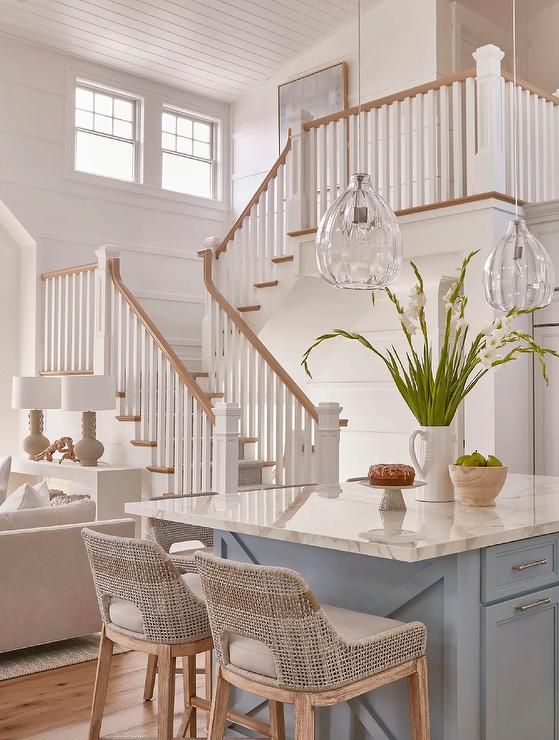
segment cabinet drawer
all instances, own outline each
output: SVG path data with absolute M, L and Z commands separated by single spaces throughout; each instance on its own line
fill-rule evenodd
M 482 740 L 558 740 L 558 703 L 557 686 L 559 647 L 559 587 L 554 586 L 482 608 L 482 647 L 483 665 Z
M 519 594 L 559 582 L 558 541 L 557 535 L 549 535 L 487 548 L 482 552 L 482 602 L 489 602 Z

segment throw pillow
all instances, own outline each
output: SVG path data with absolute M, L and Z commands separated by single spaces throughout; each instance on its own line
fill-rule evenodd
M 0 506 L 0 513 L 18 511 L 26 509 L 40 508 L 49 506 L 48 495 L 48 487 L 45 481 L 34 486 L 27 484 L 21 486 L 9 496 L 6 499 Z
M 0 504 L 4 501 L 6 496 L 11 466 L 12 457 L 5 457 L 0 459 Z

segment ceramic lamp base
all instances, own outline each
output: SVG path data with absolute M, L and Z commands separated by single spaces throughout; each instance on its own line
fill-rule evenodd
M 50 442 L 48 438 L 43 434 L 44 424 L 43 410 L 34 409 L 29 411 L 29 428 L 30 434 L 23 440 L 23 449 L 28 455 L 30 459 L 34 459 L 34 457 L 42 452 L 49 446 Z
M 82 439 L 75 445 L 75 454 L 79 461 L 81 466 L 97 466 L 99 460 L 102 456 L 104 451 L 104 447 L 100 441 L 96 439 L 96 413 L 92 411 L 86 411 L 82 413 Z

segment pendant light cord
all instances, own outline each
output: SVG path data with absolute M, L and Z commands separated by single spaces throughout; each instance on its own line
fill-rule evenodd
M 513 184 L 514 192 L 515 220 L 518 221 L 518 213 L 519 209 L 518 204 L 518 102 L 517 79 L 517 9 L 516 0 L 512 0 L 512 24 L 513 46 Z
M 358 37 L 357 42 L 358 86 L 358 104 L 357 127 L 357 167 L 359 172 L 363 171 L 361 159 L 361 0 L 358 0 L 358 14 L 357 25 Z

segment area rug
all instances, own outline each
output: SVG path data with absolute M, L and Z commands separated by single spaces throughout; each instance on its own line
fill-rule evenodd
M 96 660 L 98 653 L 100 634 L 93 634 L 48 644 L 0 654 L 0 681 L 6 680 L 89 661 Z M 126 648 L 114 645 L 114 655 L 128 652 Z

